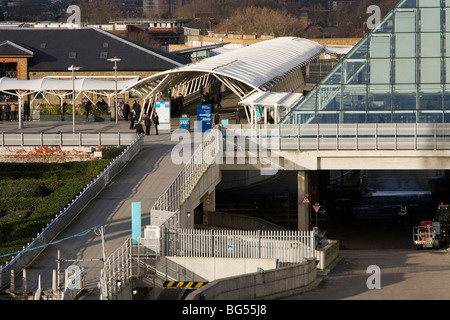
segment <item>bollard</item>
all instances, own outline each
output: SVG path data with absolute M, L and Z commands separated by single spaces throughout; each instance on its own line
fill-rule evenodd
M 55 295 L 57 292 L 57 280 L 56 269 L 53 269 L 52 272 L 52 290 Z
M 11 276 L 10 287 L 10 291 L 13 292 L 15 291 L 15 284 L 14 273 L 14 269 L 11 269 Z
M 25 271 L 27 271 L 24 267 L 23 272 L 23 293 L 26 294 L 27 294 L 28 291 L 27 286 L 27 272 Z

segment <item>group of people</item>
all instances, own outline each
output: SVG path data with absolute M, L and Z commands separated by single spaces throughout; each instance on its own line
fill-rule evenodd
M 0 121 L 19 121 L 19 109 L 18 104 L 14 103 L 10 105 L 7 101 L 4 105 L 0 104 Z M 23 105 L 23 120 L 26 121 L 30 121 L 30 106 L 28 101 L 25 101 Z
M 150 111 L 144 115 L 144 120 L 143 120 L 145 127 L 145 132 L 142 124 L 140 120 L 141 112 L 141 106 L 135 99 L 132 108 L 127 101 L 123 107 L 123 114 L 126 121 L 130 121 L 129 130 L 136 130 L 136 134 L 141 134 L 145 133 L 145 135 L 150 135 L 150 131 L 152 124 L 155 128 L 156 135 L 158 135 L 159 115 L 155 111 L 152 116 Z
M 174 116 L 180 116 L 182 112 L 183 106 L 184 98 L 182 94 L 180 94 L 176 97 L 172 96 L 170 100 L 171 106 L 171 115 Z

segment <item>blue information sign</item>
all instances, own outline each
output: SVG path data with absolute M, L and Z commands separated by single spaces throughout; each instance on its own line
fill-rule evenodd
M 137 240 L 134 239 L 139 238 L 141 238 L 141 202 L 133 202 L 131 203 L 132 215 L 132 244 L 138 244 Z
M 180 129 L 183 129 L 190 130 L 190 118 L 180 118 L 180 126 L 179 124 Z
M 202 105 L 198 105 L 197 108 L 197 112 L 198 130 L 202 132 L 204 132 L 211 128 L 212 122 L 211 123 L 212 117 L 212 115 L 211 104 L 204 104 Z

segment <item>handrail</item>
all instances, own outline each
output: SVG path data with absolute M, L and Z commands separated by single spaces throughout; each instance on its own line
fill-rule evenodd
M 181 205 L 188 197 L 203 174 L 209 167 L 212 163 L 212 161 L 205 161 L 205 155 L 216 157 L 220 150 L 221 139 L 218 138 L 221 131 L 216 127 L 209 132 L 201 143 L 194 152 L 187 164 L 183 167 L 169 187 L 165 191 L 157 200 L 151 209 L 152 210 L 164 210 L 168 212 L 173 212 L 179 209 Z
M 74 133 L 70 132 L 0 132 L 0 147 L 18 147 L 55 146 L 66 147 L 76 146 L 80 147 L 85 146 L 120 146 L 129 145 L 136 137 L 136 133 L 124 132 L 80 132 L 82 131 Z
M 223 125 L 224 141 L 230 134 L 240 138 L 267 139 L 275 139 L 278 150 L 405 150 L 450 150 L 450 126 L 443 123 L 413 123 L 409 124 L 385 123 L 365 123 L 361 124 L 277 124 L 239 125 L 235 124 Z M 249 150 L 250 144 L 244 144 L 242 150 Z

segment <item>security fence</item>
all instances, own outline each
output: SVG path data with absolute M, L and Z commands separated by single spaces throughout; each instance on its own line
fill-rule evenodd
M 177 230 L 169 230 L 165 236 L 167 254 L 172 254 L 177 256 L 198 257 L 231 258 L 276 258 L 281 264 L 292 263 L 300 263 L 305 259 L 315 257 L 315 239 L 313 231 L 264 230 L 222 230 L 181 229 Z

